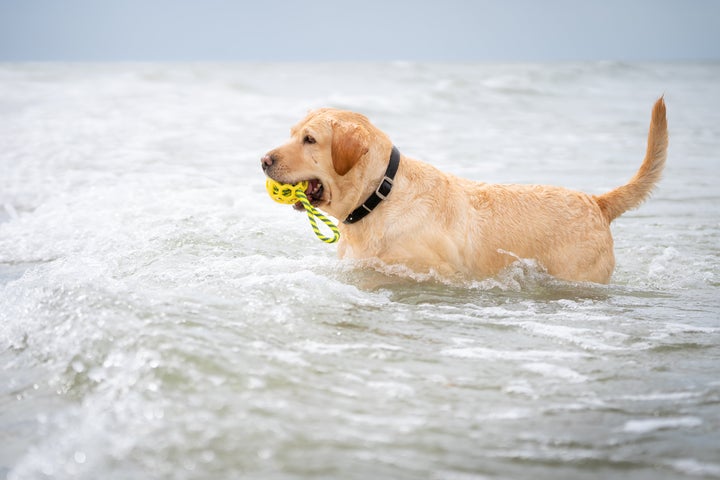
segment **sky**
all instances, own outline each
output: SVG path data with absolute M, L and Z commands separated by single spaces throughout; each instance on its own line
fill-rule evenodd
M 720 60 L 720 0 L 295 0 L 0 0 L 0 61 L 393 61 L 397 60 L 418 61 L 691 61 Z

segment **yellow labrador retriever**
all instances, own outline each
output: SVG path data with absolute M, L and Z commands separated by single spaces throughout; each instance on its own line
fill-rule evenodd
M 665 104 L 661 97 L 653 107 L 645 157 L 638 171 L 629 183 L 601 195 L 592 195 L 555 186 L 490 184 L 471 181 L 445 173 L 428 164 L 407 157 L 399 153 L 387 135 L 371 124 L 362 114 L 332 109 L 315 110 L 292 128 L 290 141 L 263 156 L 260 163 L 266 175 L 282 183 L 310 182 L 306 194 L 315 206 L 343 221 L 338 251 L 341 258 L 376 259 L 390 265 L 402 264 L 417 272 L 435 274 L 445 278 L 476 279 L 494 275 L 519 258 L 534 259 L 552 275 L 564 280 L 608 283 L 615 265 L 610 222 L 644 201 L 660 178 L 665 163 L 668 141 Z

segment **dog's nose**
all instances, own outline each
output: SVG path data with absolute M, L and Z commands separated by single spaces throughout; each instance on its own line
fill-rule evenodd
M 266 155 L 261 158 L 261 165 L 263 169 L 263 171 L 267 170 L 273 164 L 274 160 L 271 155 Z

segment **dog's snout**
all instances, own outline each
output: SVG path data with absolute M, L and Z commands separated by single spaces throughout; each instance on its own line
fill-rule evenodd
M 263 171 L 267 170 L 268 168 L 272 166 L 275 160 L 273 156 L 267 154 L 261 158 L 261 165 L 263 169 Z

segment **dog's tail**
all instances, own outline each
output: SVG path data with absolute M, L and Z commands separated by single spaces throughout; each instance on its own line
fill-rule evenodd
M 638 206 L 648 198 L 657 182 L 660 180 L 667 156 L 668 138 L 666 112 L 664 98 L 662 97 L 654 104 L 648 136 L 646 155 L 640 168 L 632 179 L 627 184 L 601 195 L 594 197 L 605 216 L 610 222 L 625 212 Z

